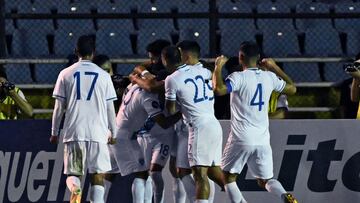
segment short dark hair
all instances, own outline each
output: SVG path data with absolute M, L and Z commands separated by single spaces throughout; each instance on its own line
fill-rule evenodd
M 162 52 L 162 50 L 166 47 L 171 45 L 171 43 L 167 40 L 162 39 L 158 39 L 148 44 L 146 48 L 146 51 L 151 53 L 157 56 L 160 56 Z
M 180 51 L 177 47 L 173 46 L 167 46 L 169 47 L 165 47 L 162 51 L 162 55 L 165 59 L 167 63 L 172 65 L 176 65 L 181 63 L 181 55 Z
M 176 46 L 182 50 L 182 51 L 186 52 L 190 52 L 194 54 L 195 54 L 195 56 L 199 58 L 200 56 L 200 48 L 199 44 L 195 41 L 187 40 L 183 40 L 185 41 L 182 41 L 176 44 Z
M 102 54 L 100 55 L 96 55 L 93 59 L 93 63 L 94 63 L 98 66 L 100 67 L 106 63 L 106 62 L 111 60 L 110 59 L 107 55 L 102 55 Z
M 254 58 L 254 57 L 258 57 L 260 55 L 260 51 L 259 47 L 255 42 L 249 41 L 244 41 L 240 46 L 240 50 L 244 55 L 247 59 Z
M 95 51 L 95 44 L 94 37 L 90 35 L 83 35 L 79 37 L 76 46 L 76 50 L 77 54 L 81 57 L 88 56 L 92 55 Z

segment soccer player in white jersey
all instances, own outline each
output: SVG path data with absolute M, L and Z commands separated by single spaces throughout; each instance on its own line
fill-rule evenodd
M 117 144 L 113 146 L 113 150 L 122 175 L 134 174 L 136 178 L 134 180 L 132 185 L 133 197 L 133 202 L 138 203 L 144 203 L 146 181 L 148 178 L 149 163 L 145 163 L 145 157 L 142 149 L 137 140 L 137 137 L 147 118 L 150 117 L 162 128 L 166 129 L 172 126 L 182 117 L 180 112 L 168 117 L 163 114 L 159 104 L 158 95 L 145 91 L 136 84 L 135 84 L 130 87 L 128 92 L 123 99 L 121 106 L 116 119 L 117 131 L 116 138 Z
M 221 177 L 222 172 L 220 168 L 222 141 L 222 130 L 220 124 L 214 115 L 213 100 L 213 94 L 211 80 L 212 72 L 203 67 L 201 63 L 194 65 L 190 67 L 182 63 L 180 50 L 176 47 L 167 47 L 162 52 L 162 61 L 165 66 L 172 74 L 165 79 L 165 90 L 166 108 L 171 113 L 176 112 L 176 102 L 180 104 L 184 120 L 187 125 L 189 130 L 188 151 L 188 159 L 193 172 L 196 186 L 196 202 L 201 203 L 207 203 L 209 196 L 209 185 L 208 176 L 222 187 L 223 183 Z M 194 46 L 193 53 L 197 54 L 200 48 Z
M 213 76 L 214 90 L 217 95 L 224 95 L 231 92 L 231 130 L 224 152 L 222 160 L 222 168 L 224 172 L 225 182 L 225 189 L 232 203 L 241 203 L 246 202 L 236 184 L 236 177 L 242 170 L 244 165 L 247 164 L 252 174 L 258 181 L 259 186 L 276 195 L 287 203 L 293 203 L 297 202 L 293 196 L 285 191 L 281 184 L 277 180 L 273 179 L 273 167 L 272 152 L 270 142 L 268 115 L 269 99 L 273 90 L 279 92 L 292 95 L 296 92 L 296 88 L 291 80 L 276 64 L 272 59 L 265 59 L 260 62 L 260 69 L 257 63 L 260 57 L 258 45 L 252 42 L 245 42 L 241 44 L 239 55 L 239 61 L 243 68 L 243 72 L 233 72 L 223 83 L 221 72 L 227 58 L 223 56 L 217 58 L 215 63 L 216 67 Z
M 111 169 L 109 153 L 107 143 L 112 138 L 108 136 L 109 129 L 113 136 L 115 133 L 115 114 L 113 102 L 117 97 L 113 86 L 109 74 L 96 65 L 91 62 L 95 49 L 94 41 L 91 36 L 82 36 L 77 40 L 76 52 L 79 58 L 78 62 L 60 72 L 54 89 L 53 96 L 56 100 L 53 114 L 51 143 L 57 143 L 59 134 L 59 127 L 63 114 L 66 113 L 63 130 L 64 154 L 64 173 L 68 175 L 66 183 L 71 193 L 71 203 L 80 203 L 81 199 L 81 187 L 80 178 L 85 172 L 86 166 L 91 176 L 91 185 L 90 198 L 91 202 L 98 203 L 104 202 L 103 173 Z

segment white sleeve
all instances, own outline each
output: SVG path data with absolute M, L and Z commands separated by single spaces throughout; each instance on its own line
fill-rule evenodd
M 177 85 L 175 80 L 171 77 L 167 77 L 165 80 L 165 99 L 167 100 L 176 101 Z
M 115 92 L 115 90 L 110 76 L 108 76 L 107 83 L 106 92 L 106 96 L 105 96 L 107 101 L 112 101 L 117 100 L 116 90 Z
M 56 99 L 55 102 L 54 111 L 53 109 L 52 124 L 51 135 L 58 136 L 59 134 L 61 121 L 63 117 L 65 111 L 65 107 L 66 105 L 64 100 L 60 99 Z
M 237 72 L 235 72 L 231 74 L 226 78 L 225 83 L 230 85 L 231 87 L 231 91 L 229 89 L 229 92 L 235 91 L 241 90 L 240 89 L 240 88 L 243 82 L 242 78 L 243 78 L 241 73 Z
M 52 96 L 57 99 L 61 99 L 66 101 L 66 99 L 65 84 L 62 72 L 61 71 L 57 79 L 54 89 L 53 94 Z
M 284 88 L 286 84 L 286 83 L 283 79 L 279 77 L 275 74 L 271 72 L 269 72 L 272 79 L 274 91 L 279 92 L 281 92 Z
M 116 120 L 114 104 L 112 100 L 107 102 L 107 113 L 108 123 L 108 127 L 110 131 L 112 136 L 114 137 L 116 134 L 115 129 L 116 131 L 116 127 L 115 120 Z

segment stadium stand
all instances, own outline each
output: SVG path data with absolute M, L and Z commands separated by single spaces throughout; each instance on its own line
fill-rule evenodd
M 31 77 L 30 69 L 28 64 L 8 64 L 4 66 L 7 74 L 8 80 L 13 82 L 16 84 L 28 84 L 33 83 L 33 81 Z
M 280 31 L 270 30 L 263 33 L 263 51 L 266 57 L 267 56 L 278 57 L 299 56 L 301 55 L 299 45 L 298 38 L 296 32 L 292 30 L 282 29 L 278 30 Z
M 294 30 L 293 20 L 291 18 L 287 19 L 273 19 L 266 18 L 262 19 L 258 19 L 257 22 L 257 27 L 261 30 L 265 32 L 273 30 L 287 30 L 289 31 Z M 287 14 L 291 13 L 290 9 L 286 4 L 276 3 L 261 3 L 263 4 L 258 4 L 257 8 L 257 12 L 260 13 L 287 13 Z
M 317 63 L 284 63 L 283 66 L 284 71 L 295 81 L 293 82 L 321 82 L 321 80 L 318 65 Z
M 308 29 L 316 28 L 318 27 L 326 29 L 334 28 L 333 27 L 331 19 L 318 19 L 314 18 L 316 19 L 296 19 L 296 27 L 301 31 L 305 31 Z M 329 4 L 319 3 L 305 3 L 303 4 L 298 4 L 296 7 L 296 13 L 309 14 L 314 14 L 318 13 L 319 14 L 323 14 L 330 13 L 330 6 Z

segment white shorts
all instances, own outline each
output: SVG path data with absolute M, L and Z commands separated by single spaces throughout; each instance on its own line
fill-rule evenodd
M 92 174 L 95 173 L 104 173 L 111 170 L 110 156 L 107 144 L 89 141 L 73 141 L 64 143 L 64 174 L 81 176 L 85 174 L 85 170 L 87 167 L 88 172 Z
M 144 135 L 139 135 L 137 139 L 140 146 L 141 146 L 145 158 L 145 162 L 149 168 L 151 164 L 157 164 L 164 167 L 169 157 L 172 143 L 172 139 L 173 135 L 162 135 L 152 136 L 149 134 L 142 134 Z
M 116 158 L 121 175 L 124 176 L 137 172 L 146 171 L 150 168 L 146 165 L 144 156 L 137 140 L 132 140 L 121 138 L 118 137 L 116 140 L 116 144 L 110 146 L 112 149 Z M 118 132 L 123 135 L 124 133 L 129 134 L 128 132 Z M 124 137 L 129 137 L 127 136 L 121 136 Z
M 228 142 L 225 147 L 224 154 L 222 160 L 222 166 L 223 171 L 226 171 L 232 173 L 240 174 L 245 164 L 247 164 L 250 172 L 255 178 L 268 179 L 273 178 L 273 167 L 272 150 L 270 145 L 258 145 L 254 146 L 250 145 L 242 145 L 239 143 L 234 142 L 230 143 Z
M 214 118 L 208 119 L 203 119 L 195 125 L 193 124 L 189 124 L 189 130 L 188 151 L 188 155 L 190 166 L 220 166 L 221 161 L 222 149 L 222 129 L 219 121 Z
M 179 168 L 191 169 L 189 162 L 188 153 L 188 138 L 189 134 L 187 129 L 186 131 L 183 131 L 182 134 L 178 134 L 177 137 L 177 142 L 178 140 L 177 146 L 176 163 L 176 167 Z

